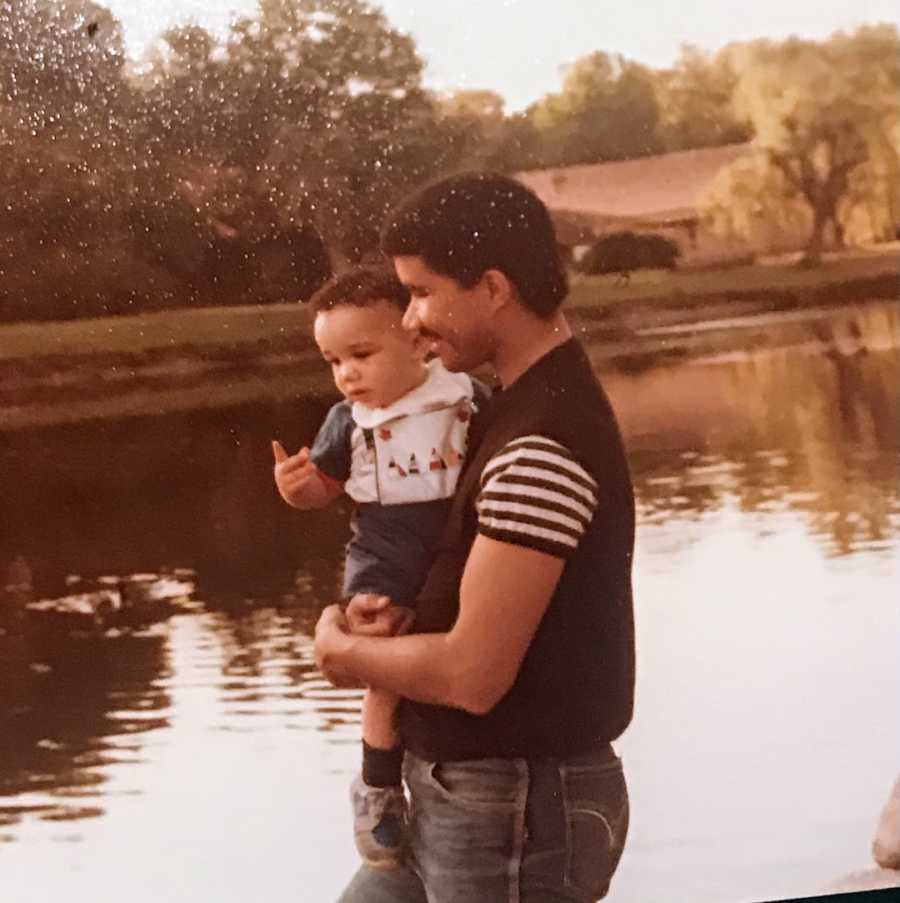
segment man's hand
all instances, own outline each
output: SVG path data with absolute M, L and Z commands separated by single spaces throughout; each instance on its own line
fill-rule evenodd
M 324 609 L 315 628 L 314 645 L 315 660 L 319 668 L 328 681 L 335 687 L 353 687 L 360 686 L 359 682 L 341 669 L 341 654 L 346 651 L 351 640 L 347 618 L 338 604 L 333 604 Z
M 563 558 L 479 535 L 472 545 L 461 582 L 459 615 L 456 622 L 447 633 L 417 633 L 389 638 L 351 634 L 347 616 L 335 605 L 325 609 L 316 628 L 315 653 L 320 670 L 336 686 L 356 686 L 355 681 L 422 703 L 454 707 L 478 716 L 490 712 L 512 687 L 534 635 L 550 604 L 566 562 Z M 387 601 L 367 601 L 356 604 L 378 610 Z
M 272 447 L 275 461 L 274 468 L 274 477 L 280 495 L 289 504 L 297 508 L 306 509 L 323 507 L 332 499 L 319 475 L 318 468 L 310 460 L 310 450 L 306 446 L 292 456 L 288 454 L 278 440 L 273 440 Z
M 352 633 L 372 637 L 385 637 L 398 636 L 407 632 L 412 624 L 414 614 L 411 609 L 392 605 L 390 598 L 371 594 L 357 594 L 350 602 L 345 613 L 339 604 L 332 604 L 323 610 L 315 629 L 314 649 L 316 662 L 323 675 L 336 687 L 358 687 L 362 683 L 348 670 L 346 658 L 354 641 Z
M 350 632 L 357 635 L 382 637 L 402 635 L 408 632 L 414 619 L 414 612 L 409 608 L 393 605 L 389 597 L 372 594 L 357 594 L 350 601 L 346 609 L 346 615 Z

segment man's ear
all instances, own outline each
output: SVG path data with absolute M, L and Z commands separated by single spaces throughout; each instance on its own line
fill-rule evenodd
M 495 312 L 505 306 L 516 297 L 515 287 L 505 273 L 497 269 L 488 269 L 483 273 L 480 283 L 486 294 L 490 312 Z

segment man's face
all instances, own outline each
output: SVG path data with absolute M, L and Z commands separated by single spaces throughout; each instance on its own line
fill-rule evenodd
M 419 333 L 425 340 L 427 349 L 438 356 L 450 371 L 464 371 L 473 369 L 491 360 L 493 344 L 488 327 L 483 284 L 479 283 L 470 289 L 463 288 L 454 278 L 435 273 L 419 256 L 395 256 L 393 260 L 398 279 L 409 289 L 412 300 L 403 319 L 404 327 L 414 333 Z
M 336 387 L 348 399 L 371 408 L 388 406 L 420 384 L 426 375 L 423 344 L 402 326 L 402 311 L 386 300 L 369 307 L 342 305 L 316 314 L 314 328 L 315 340 L 324 358 L 331 366 Z

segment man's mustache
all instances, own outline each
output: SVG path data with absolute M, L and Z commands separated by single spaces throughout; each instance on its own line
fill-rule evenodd
M 418 335 L 422 338 L 428 340 L 434 340 L 442 338 L 440 334 L 430 329 L 420 327 L 418 331 Z

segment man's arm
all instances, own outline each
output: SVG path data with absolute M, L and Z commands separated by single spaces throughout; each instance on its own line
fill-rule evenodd
M 387 638 L 354 636 L 347 633 L 345 617 L 337 606 L 331 606 L 323 614 L 316 631 L 316 658 L 324 674 L 335 683 L 361 682 L 420 702 L 450 706 L 481 715 L 491 710 L 513 685 L 526 652 L 551 599 L 565 564 L 564 559 L 537 550 L 479 535 L 473 543 L 461 581 L 459 617 L 449 633 L 421 634 Z
M 597 505 L 597 483 L 562 444 L 538 434 L 514 439 L 488 462 L 482 473 L 481 491 L 476 501 L 478 532 L 470 551 L 461 580 L 459 615 L 449 633 L 395 638 L 348 637 L 342 612 L 327 608 L 317 629 L 316 652 L 320 668 L 334 682 L 358 680 L 418 701 L 456 707 L 478 714 L 488 713 L 513 685 L 527 649 L 553 596 L 567 558 L 576 549 Z

